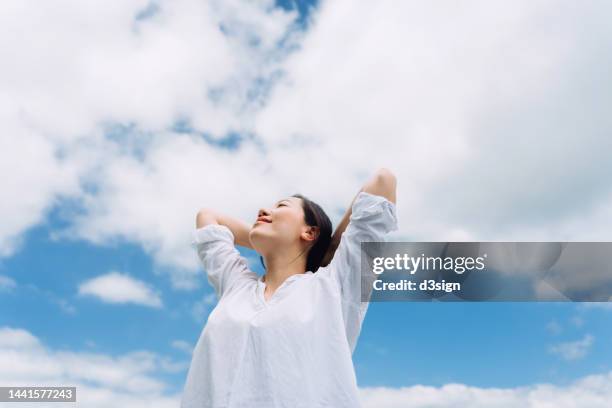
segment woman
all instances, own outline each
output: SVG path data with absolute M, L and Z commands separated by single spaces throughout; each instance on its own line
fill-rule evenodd
M 397 229 L 396 208 L 396 178 L 389 170 L 382 168 L 359 190 L 332 236 L 330 220 L 318 205 L 298 194 L 280 200 L 270 209 L 260 209 L 255 223 L 250 225 L 207 209 L 199 210 L 192 242 L 220 301 L 211 313 L 195 347 L 181 402 L 181 408 L 285 407 L 290 408 L 352 408 L 360 406 L 352 356 L 368 304 L 361 301 L 360 241 L 382 241 L 386 233 Z M 265 274 L 261 277 L 249 269 L 247 261 L 233 245 L 239 245 L 255 249 L 264 260 Z

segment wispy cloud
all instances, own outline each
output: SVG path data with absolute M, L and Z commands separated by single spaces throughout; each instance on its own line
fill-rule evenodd
M 191 355 L 193 351 L 193 346 L 189 343 L 183 340 L 175 340 L 171 342 L 171 346 L 176 349 L 181 351 L 189 355 Z
M 11 327 L 0 327 L 0 383 L 4 386 L 17 386 L 25 384 L 54 386 L 76 386 L 80 406 L 91 408 L 117 406 L 165 408 L 178 407 L 180 394 L 172 393 L 169 386 L 159 379 L 160 374 L 186 370 L 186 361 L 176 361 L 164 356 L 147 351 L 136 351 L 115 356 L 99 353 L 56 350 L 49 348 L 39 339 L 27 330 Z
M 549 352 L 558 355 L 565 360 L 569 361 L 581 359 L 587 354 L 591 347 L 594 341 L 594 336 L 587 334 L 581 339 L 575 341 L 559 343 L 554 345 L 549 348 Z
M 159 376 L 163 373 L 171 373 L 187 369 L 186 361 L 177 361 L 158 354 L 146 351 L 136 351 L 116 356 L 99 353 L 56 350 L 48 347 L 29 331 L 20 328 L 0 327 L 0 383 L 6 386 L 29 384 L 64 385 L 68 384 L 77 386 L 78 398 L 81 406 L 88 408 L 119 406 L 162 408 L 178 407 L 181 390 L 173 393 Z M 612 397 L 612 372 L 604 374 L 590 375 L 565 386 L 559 386 L 545 383 L 513 388 L 481 388 L 458 383 L 447 384 L 440 387 L 417 385 L 399 388 L 387 387 L 360 387 L 360 395 L 364 408 L 453 408 L 459 406 L 474 408 L 539 408 L 545 406 L 562 406 L 568 408 L 607 408 Z M 178 340 L 172 343 L 177 349 L 186 346 L 185 342 Z
M 434 387 L 418 385 L 400 388 L 380 387 L 368 387 L 359 389 L 364 408 L 453 408 L 458 407 L 481 408 L 530 408 L 553 407 L 576 408 L 607 408 L 612 397 L 612 372 L 609 373 L 584 377 L 566 386 L 559 386 L 545 383 L 513 388 L 481 388 L 455 383 L 449 384 L 439 387 Z
M 574 326 L 579 328 L 583 326 L 585 322 L 584 323 L 584 318 L 580 316 L 573 316 L 570 320 L 570 321 Z
M 77 313 L 77 309 L 66 299 L 60 296 L 53 291 L 36 285 L 31 283 L 27 283 L 25 284 L 19 285 L 19 288 L 29 291 L 37 296 L 46 298 L 49 302 L 57 305 L 64 312 L 71 315 L 75 315 Z
M 83 283 L 79 286 L 78 295 L 89 295 L 94 296 L 105 302 L 118 304 L 125 303 L 132 303 L 157 308 L 162 308 L 162 301 L 158 293 L 157 293 L 145 283 L 133 278 L 128 275 L 114 271 L 107 274 L 94 278 Z
M 562 331 L 562 326 L 555 320 L 551 321 L 546 325 L 546 330 L 551 333 L 551 334 L 556 335 L 560 334 Z
M 13 289 L 17 286 L 15 280 L 10 277 L 2 275 L 0 275 L 0 291 L 9 291 Z

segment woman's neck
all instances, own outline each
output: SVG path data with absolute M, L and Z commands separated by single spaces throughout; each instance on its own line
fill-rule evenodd
M 279 256 L 278 252 L 273 256 L 264 257 L 264 262 L 266 266 L 266 271 L 263 279 L 267 287 L 274 291 L 277 288 L 290 276 L 301 273 L 305 273 L 306 269 L 306 249 L 303 250 L 295 255 L 295 251 L 284 251 Z

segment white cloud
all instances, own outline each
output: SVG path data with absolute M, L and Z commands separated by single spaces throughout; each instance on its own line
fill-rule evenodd
M 57 194 L 74 194 L 78 191 L 77 176 L 72 165 L 59 161 L 54 155 L 55 143 L 38 134 L 26 124 L 18 124 L 16 118 L 9 118 L 7 112 L 3 111 L 3 101 L 0 95 L 0 123 L 2 123 L 2 131 L 0 135 L 0 192 L 0 200 L 3 204 L 0 208 L 0 257 L 9 257 L 22 245 L 24 231 L 30 227 L 44 221 L 47 213 L 55 202 Z M 0 68 L 0 88 L 6 89 L 2 83 L 2 68 Z M 2 33 L 0 37 L 6 38 L 9 34 Z
M 434 387 L 418 385 L 400 388 L 373 387 L 361 388 L 361 399 L 365 408 L 451 408 L 458 407 L 481 408 L 547 408 L 551 407 L 560 408 L 607 408 L 612 397 L 612 372 L 604 374 L 591 375 L 580 379 L 566 386 L 559 386 L 545 383 L 513 388 L 482 388 L 453 383 L 438 387 Z
M 7 327 L 0 327 L 0 383 L 4 386 L 44 385 L 49 386 L 76 386 L 78 406 L 90 408 L 116 406 L 167 408 L 179 406 L 179 394 L 173 394 L 165 383 L 157 377 L 161 374 L 177 372 L 177 367 L 184 372 L 186 368 L 186 362 L 175 361 L 163 356 L 147 351 L 136 351 L 117 356 L 112 356 L 99 353 L 54 350 L 47 347 L 36 337 L 24 329 Z M 72 407 L 74 403 L 58 404 L 58 407 Z M 25 403 L 24 407 L 38 405 Z
M 24 330 L 7 327 L 2 327 L 0 330 L 0 347 L 3 349 L 35 349 L 40 347 L 40 343 L 38 339 L 30 333 Z
M 180 392 L 172 394 L 168 386 L 158 378 L 161 373 L 180 373 L 183 378 L 186 374 L 187 361 L 175 361 L 163 356 L 146 351 L 136 351 L 117 356 L 111 356 L 99 353 L 66 351 L 50 349 L 28 331 L 19 328 L 1 327 L 0 332 L 0 383 L 6 386 L 30 384 L 59 385 L 72 385 L 77 387 L 77 398 L 81 407 L 88 408 L 119 406 L 163 408 L 179 406 Z M 550 407 L 567 408 L 605 408 L 612 397 L 612 372 L 581 378 L 566 386 L 541 384 L 512 388 L 482 388 L 453 383 L 438 387 L 418 385 L 400 388 L 378 387 L 364 387 L 359 390 L 364 408 L 448 408 L 460 406 L 475 408 L 546 408 Z M 179 339 L 172 344 L 180 349 L 187 344 Z M 69 406 L 58 403 L 58 407 Z
M 591 347 L 594 341 L 594 337 L 590 334 L 586 334 L 582 339 L 574 341 L 569 342 L 565 342 L 553 345 L 549 348 L 549 352 L 559 355 L 562 358 L 568 361 L 577 360 L 583 358 L 587 354 Z
M 291 54 L 285 67 L 287 73 L 256 120 L 256 131 L 277 144 L 269 149 L 270 166 L 283 169 L 278 182 L 290 182 L 299 178 L 310 191 L 320 191 L 320 180 L 333 173 L 341 180 L 326 192 L 331 203 L 341 203 L 364 173 L 373 166 L 386 165 L 398 174 L 398 217 L 413 240 L 442 240 L 461 230 L 464 237 L 479 240 L 502 238 L 518 240 L 609 237 L 612 196 L 604 169 L 610 169 L 604 151 L 610 150 L 610 139 L 605 137 L 612 125 L 603 107 L 612 104 L 612 82 L 606 73 L 612 68 L 612 60 L 601 59 L 599 50 L 612 47 L 611 29 L 604 16 L 611 12 L 609 3 L 590 3 L 577 11 L 572 2 L 537 1 L 487 2 L 396 2 L 357 3 L 343 0 L 322 3 L 298 53 Z M 311 144 L 301 145 L 299 140 L 309 138 Z M 308 163 L 307 170 L 293 163 Z M 584 30 L 584 21 L 589 21 L 589 29 Z
M 13 289 L 17 286 L 15 281 L 11 277 L 2 275 L 0 275 L 0 291 L 8 291 Z
M 92 295 L 107 303 L 133 303 L 158 308 L 162 307 L 162 302 L 160 296 L 144 282 L 137 280 L 128 275 L 113 271 L 106 274 L 93 278 L 79 285 L 78 291 L 79 295 Z
M 83 195 L 82 200 L 83 211 L 72 216 L 73 225 L 57 236 L 61 237 L 82 238 L 98 244 L 113 242 L 119 237 L 139 243 L 163 266 L 172 273 L 173 283 L 178 287 L 194 288 L 203 276 L 195 253 L 190 246 L 190 234 L 195 225 L 195 216 L 198 209 L 204 206 L 223 208 L 227 214 L 244 214 L 244 219 L 255 218 L 258 207 L 250 201 L 245 199 L 245 195 L 254 200 L 263 199 L 264 195 L 275 196 L 271 192 L 278 187 L 265 184 L 264 173 L 265 163 L 255 147 L 248 145 L 236 153 L 216 149 L 196 136 L 165 133 L 153 137 L 146 156 L 141 159 L 128 155 L 107 153 L 104 166 L 100 166 L 95 176 L 96 192 Z M 248 172 L 243 168 L 247 162 L 251 166 Z M 109 145 L 108 150 L 116 149 Z
M 189 343 L 183 340 L 173 340 L 171 344 L 173 348 L 184 352 L 189 355 L 191 355 L 193 351 L 193 346 Z
M 185 0 L 159 3 L 159 10 L 138 22 L 133 18 L 148 4 L 146 0 L 129 0 L 109 9 L 106 2 L 52 1 L 41 4 L 14 0 L 0 4 L 0 43 L 6 63 L 0 67 L 0 117 L 4 127 L 0 141 L 0 171 L 11 176 L 0 179 L 0 218 L 0 256 L 8 256 L 19 248 L 24 232 L 45 220 L 48 210 L 70 198 L 79 208 L 63 211 L 70 227 L 54 236 L 84 239 L 103 245 L 122 238 L 141 245 L 178 288 L 194 288 L 204 279 L 187 239 L 198 207 L 211 206 L 243 219 L 253 219 L 257 209 L 288 193 L 301 192 L 320 202 L 336 222 L 369 172 L 384 164 L 398 175 L 399 234 L 415 240 L 443 240 L 453 237 L 468 240 L 606 240 L 612 217 L 612 196 L 606 174 L 612 124 L 604 107 L 612 104 L 611 62 L 598 51 L 612 47 L 609 3 L 588 3 L 578 9 L 569 1 L 466 2 L 459 7 L 454 3 L 396 2 L 357 3 L 346 0 L 322 2 L 307 33 L 299 33 L 292 24 L 296 15 L 273 7 L 273 0 L 253 2 Z M 246 137 L 239 149 L 230 152 L 210 145 L 201 134 L 217 141 L 231 131 Z M 178 134 L 167 130 L 181 118 L 195 131 L 191 134 Z M 124 124 L 125 129 L 109 131 L 111 124 Z M 333 177 L 343 183 L 320 183 Z M 276 47 L 288 35 L 285 48 Z
M 91 216 L 71 221 L 94 220 L 76 228 L 81 234 L 73 237 L 110 240 L 120 237 L 133 240 L 152 253 L 158 266 L 176 269 L 172 276 L 177 287 L 195 287 L 196 262 L 184 246 L 197 206 L 210 202 L 210 174 L 223 159 L 198 136 L 173 138 L 178 135 L 164 132 L 178 120 L 184 120 L 199 133 L 218 139 L 233 131 L 241 131 L 250 111 L 243 108 L 246 100 L 257 96 L 253 86 L 272 74 L 271 67 L 284 51 L 276 48 L 276 43 L 284 38 L 291 45 L 291 27 L 297 14 L 272 7 L 272 0 L 245 3 L 237 0 L 209 1 L 188 0 L 155 2 L 158 10 L 141 19 L 134 18 L 151 4 L 146 0 L 129 0 L 109 8 L 107 3 L 57 0 L 43 4 L 8 0 L 0 4 L 0 45 L 5 63 L 0 66 L 0 121 L 3 125 L 0 140 L 0 199 L 4 204 L 0 209 L 0 257 L 10 256 L 21 247 L 24 232 L 44 221 L 53 205 L 78 205 L 60 212 L 69 220 L 80 211 L 91 211 Z M 197 151 L 173 173 L 171 168 L 183 159 L 180 152 Z M 125 191 L 146 193 L 133 202 L 134 196 L 121 196 Z M 242 157 L 244 164 L 255 161 L 255 154 L 247 154 Z M 125 125 L 128 131 L 111 131 L 113 124 Z M 147 157 L 148 165 L 138 161 L 138 153 Z M 143 215 L 130 220 L 132 209 Z M 225 179 L 231 184 L 240 170 Z M 115 225 L 100 226 L 108 217 Z M 118 175 L 124 182 L 104 179 Z M 197 199 L 188 191 L 198 189 Z M 164 147 L 173 154 L 163 155 Z M 101 231 L 90 231 L 98 225 Z

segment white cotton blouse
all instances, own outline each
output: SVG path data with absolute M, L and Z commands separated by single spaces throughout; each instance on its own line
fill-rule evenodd
M 290 276 L 277 288 L 268 301 L 264 299 L 265 284 L 257 274 L 249 269 L 247 261 L 236 249 L 232 232 L 224 225 L 212 224 L 193 230 L 193 244 L 219 300 L 210 314 L 194 350 L 182 396 L 181 408 L 350 408 L 361 407 L 352 357 L 368 305 L 361 301 L 360 241 L 383 241 L 386 233 L 397 229 L 396 205 L 381 196 L 360 191 L 353 203 L 350 219 L 331 262 L 314 273 L 310 271 Z

